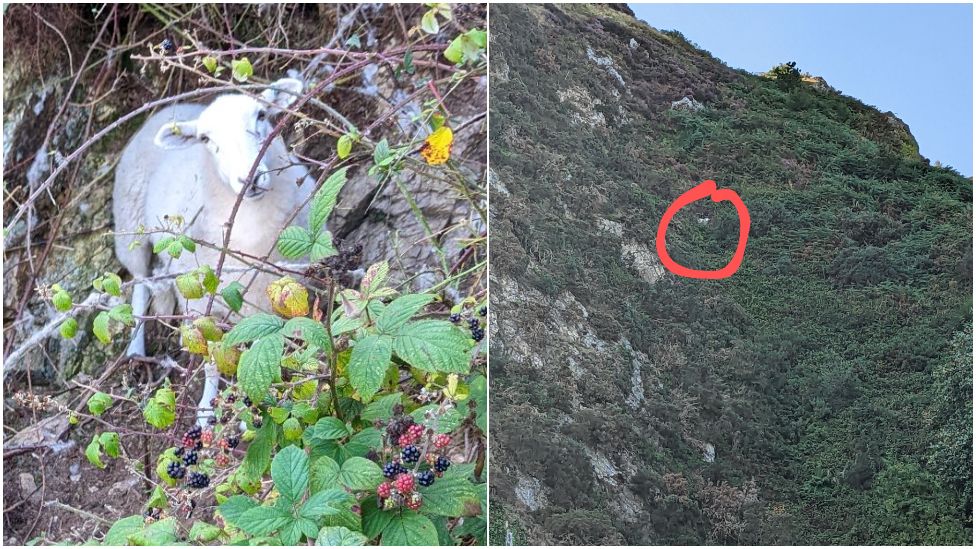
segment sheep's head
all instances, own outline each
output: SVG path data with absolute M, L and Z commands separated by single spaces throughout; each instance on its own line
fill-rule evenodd
M 165 149 L 174 149 L 200 144 L 205 145 L 212 157 L 223 181 L 239 194 L 246 185 L 245 198 L 256 199 L 262 196 L 271 188 L 273 179 L 264 158 L 260 159 L 252 179 L 248 180 L 249 173 L 257 158 L 262 146 L 272 129 L 270 118 L 292 104 L 301 93 L 303 86 L 301 81 L 285 77 L 273 83 L 261 95 L 261 99 L 239 94 L 221 96 L 214 100 L 195 120 L 167 122 L 155 135 L 155 145 Z

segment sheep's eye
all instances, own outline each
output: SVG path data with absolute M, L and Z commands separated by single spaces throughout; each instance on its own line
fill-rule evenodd
M 210 140 L 210 139 L 207 135 L 204 135 L 200 136 L 200 141 L 204 143 L 208 143 Z
M 263 121 L 265 120 L 267 115 L 266 111 L 259 111 L 257 115 L 257 120 L 259 121 Z

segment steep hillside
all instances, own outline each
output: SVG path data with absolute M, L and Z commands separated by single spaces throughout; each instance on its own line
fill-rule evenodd
M 491 423 L 492 542 L 679 543 L 964 543 L 972 539 L 972 362 L 972 182 L 952 170 L 929 166 L 901 120 L 813 82 L 790 83 L 735 71 L 674 32 L 661 33 L 609 6 L 518 6 L 492 5 L 491 164 Z M 707 178 L 739 193 L 751 213 L 752 227 L 743 265 L 733 277 L 718 281 L 684 279 L 663 271 L 653 247 L 657 224 L 673 199 Z M 713 270 L 727 263 L 738 238 L 738 222 L 732 206 L 703 201 L 678 213 L 668 233 L 669 252 L 680 264 Z

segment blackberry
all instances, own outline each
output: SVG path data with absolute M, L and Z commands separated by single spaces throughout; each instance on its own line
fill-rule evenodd
M 184 436 L 193 439 L 197 439 L 201 436 L 202 432 L 202 428 L 198 425 L 192 428 L 186 432 Z
M 253 425 L 255 429 L 259 429 L 263 426 L 263 422 L 261 418 L 254 418 L 253 423 Z
M 389 462 L 384 465 L 382 470 L 383 474 L 386 478 L 393 479 L 398 473 L 398 464 L 393 462 Z
M 476 318 L 470 318 L 468 322 L 470 328 L 473 330 L 480 327 L 480 321 Z
M 210 404 L 211 408 L 216 408 L 217 402 L 218 402 L 218 398 L 217 397 L 213 397 L 210 401 Z
M 232 404 L 236 402 L 236 398 L 237 398 L 235 394 L 231 393 L 226 398 L 226 402 L 230 404 Z
M 480 328 L 474 328 L 471 332 L 471 336 L 476 342 L 480 342 L 484 338 L 485 334 L 484 330 Z
M 429 486 L 433 484 L 435 480 L 435 476 L 433 472 L 429 470 L 427 470 L 417 474 L 416 478 L 418 483 L 422 486 Z
M 160 45 L 165 53 L 172 53 L 176 50 L 176 46 L 173 40 L 169 38 L 165 38 Z
M 177 462 L 170 462 L 167 467 L 167 473 L 171 478 L 175 479 L 179 479 L 183 478 L 187 470 Z
M 177 456 L 182 456 L 184 452 L 184 446 L 183 448 L 182 446 L 175 449 L 174 454 Z
M 246 396 L 245 397 L 243 401 L 243 402 L 245 406 L 250 407 L 252 406 L 252 402 L 250 398 Z
M 453 323 L 457 324 L 461 319 L 461 315 L 458 313 L 454 313 L 450 315 L 450 321 Z
M 443 456 L 439 456 L 436 461 L 434 465 L 435 470 L 439 472 L 444 472 L 451 466 L 451 461 L 447 457 Z
M 419 460 L 420 456 L 420 451 L 415 445 L 410 445 L 402 449 L 401 456 L 404 462 L 409 463 L 415 463 Z
M 209 416 L 208 419 L 208 424 L 211 425 L 216 425 L 218 420 L 217 419 L 215 416 Z
M 183 457 L 183 463 L 188 466 L 197 464 L 198 459 L 198 453 L 195 451 L 188 451 Z
M 487 306 L 483 306 L 479 311 L 480 316 L 485 317 L 487 314 Z
M 239 437 L 235 436 L 231 436 L 227 438 L 227 444 L 229 448 L 236 448 L 238 445 L 240 441 Z
M 204 488 L 208 486 L 210 481 L 209 477 L 203 473 L 194 472 L 189 474 L 188 485 L 192 488 Z

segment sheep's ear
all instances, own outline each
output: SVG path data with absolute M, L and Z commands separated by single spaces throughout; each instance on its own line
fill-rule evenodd
M 197 124 L 194 119 L 193 121 L 186 121 L 166 123 L 158 131 L 154 139 L 155 145 L 163 149 L 177 149 L 186 147 L 199 142 L 196 134 L 197 130 Z
M 292 78 L 283 78 L 270 84 L 270 87 L 262 92 L 262 97 L 272 105 L 275 111 L 287 108 L 297 100 L 302 92 L 304 85 L 302 81 Z

